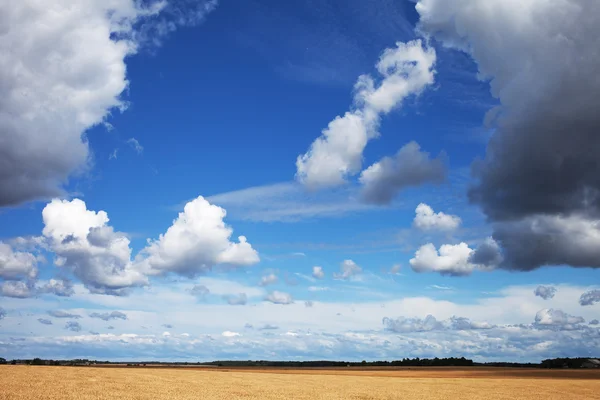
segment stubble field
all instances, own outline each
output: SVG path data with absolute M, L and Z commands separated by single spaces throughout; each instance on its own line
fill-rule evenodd
M 449 368 L 431 369 L 337 370 L 328 369 L 316 370 L 268 369 L 260 370 L 181 368 L 113 368 L 67 367 L 0 366 L 0 400 L 9 400 L 67 399 L 79 400 L 90 399 L 123 400 L 145 399 L 168 400 L 207 399 L 393 399 L 483 399 L 487 400 L 506 399 L 600 399 L 600 371 L 483 369 L 453 369 Z

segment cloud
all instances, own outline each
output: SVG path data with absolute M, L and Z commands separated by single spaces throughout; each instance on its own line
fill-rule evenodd
M 316 292 L 329 291 L 330 289 L 329 287 L 311 286 L 309 288 L 308 286 L 308 291 L 312 292 Z
M 386 114 L 400 105 L 405 98 L 418 94 L 434 80 L 433 66 L 436 59 L 435 51 L 431 48 L 423 47 L 421 41 L 413 41 L 405 44 L 398 42 L 396 48 L 385 49 L 376 66 L 382 78 L 378 86 L 370 75 L 361 75 L 354 86 L 355 96 L 353 108 L 342 116 L 336 117 L 313 143 L 307 153 L 298 157 L 296 163 L 297 170 L 296 179 L 308 187 L 315 188 L 338 186 L 343 184 L 348 176 L 356 175 L 361 170 L 363 153 L 368 141 L 379 136 L 378 129 L 381 115 Z
M 27 298 L 35 296 L 36 290 L 32 282 L 12 281 L 4 281 L 0 286 L 0 295 L 5 297 L 20 298 Z
M 125 313 L 118 311 L 111 311 L 113 312 L 100 313 L 94 312 L 88 315 L 92 318 L 96 318 L 101 319 L 105 321 L 114 320 L 118 319 L 127 320 L 127 316 Z
M 584 318 L 577 316 L 573 316 L 557 309 L 543 309 L 537 312 L 534 325 L 539 328 L 569 330 L 578 329 L 577 325 L 585 322 Z
M 45 325 L 52 325 L 52 321 L 48 319 L 40 318 L 38 318 L 38 322 Z
M 260 281 L 259 284 L 259 286 L 267 286 L 276 283 L 278 280 L 277 276 L 274 274 L 268 274 L 270 275 L 263 276 Z
M 39 293 L 53 294 L 60 297 L 71 297 L 74 293 L 73 284 L 70 280 L 66 279 L 59 280 L 51 279 L 38 290 Z
M 310 308 L 312 308 L 314 304 L 313 301 L 308 300 L 304 302 L 305 307 Z
M 389 271 L 389 274 L 394 275 L 400 275 L 401 268 L 402 268 L 401 264 L 396 264 L 392 266 Z
M 223 337 L 230 338 L 237 337 L 241 336 L 241 334 L 236 332 L 228 331 L 224 331 L 222 334 Z
M 143 153 L 144 149 L 142 145 L 140 144 L 138 140 L 134 138 L 131 138 L 127 140 L 127 142 L 138 155 L 140 155 Z
M 168 329 L 172 329 L 173 327 L 173 325 L 169 324 L 162 324 L 162 326 Z
M 287 293 L 278 291 L 274 291 L 270 293 L 265 297 L 266 302 L 267 301 L 276 304 L 281 304 L 285 305 L 294 303 L 291 295 Z
M 419 0 L 416 6 L 420 19 L 418 27 L 423 34 L 436 38 L 445 46 L 467 52 L 477 62 L 479 79 L 490 82 L 491 93 L 501 104 L 487 113 L 485 122 L 494 132 L 488 144 L 485 158 L 472 165 L 476 183 L 469 192 L 470 201 L 480 205 L 490 221 L 495 222 L 493 236 L 503 247 L 506 259 L 503 266 L 515 270 L 529 270 L 546 265 L 568 265 L 576 267 L 600 267 L 598 226 L 600 210 L 600 138 L 597 134 L 600 128 L 600 82 L 596 79 L 600 52 L 589 50 L 589 37 L 598 37 L 600 30 L 596 16 L 600 11 L 600 3 L 580 0 L 567 0 L 559 2 L 524 2 L 520 8 L 505 0 Z
M 67 321 L 65 325 L 64 329 L 75 332 L 78 332 L 82 330 L 82 328 L 78 321 Z
M 90 167 L 89 145 L 84 133 L 90 128 L 104 122 L 113 111 L 124 111 L 128 106 L 121 96 L 128 87 L 125 59 L 139 51 L 142 46 L 159 44 L 165 36 L 179 26 L 197 23 L 216 6 L 216 1 L 191 3 L 185 0 L 190 13 L 181 11 L 182 0 L 140 2 L 132 0 L 115 1 L 83 0 L 76 5 L 60 0 L 37 1 L 25 0 L 0 6 L 0 14 L 11 23 L 3 24 L 3 33 L 0 39 L 3 56 L 0 62 L 0 160 L 0 207 L 63 194 L 62 186 L 71 175 L 79 174 Z
M 589 323 L 589 325 L 599 325 L 600 323 L 600 321 L 597 319 L 593 319 L 595 320 L 590 320 Z
M 385 157 L 362 171 L 359 180 L 363 186 L 361 194 L 363 199 L 368 203 L 381 204 L 389 204 L 398 192 L 408 187 L 420 186 L 427 183 L 442 183 L 446 178 L 446 169 L 443 154 L 434 160 L 430 158 L 428 153 L 421 151 L 419 144 L 413 141 L 401 147 L 394 157 Z
M 173 222 L 166 232 L 160 235 L 158 240 L 150 241 L 148 245 L 137 258 L 141 268 L 151 274 L 158 274 L 171 272 L 190 277 L 209 271 L 215 264 L 224 264 L 232 266 L 248 266 L 259 262 L 258 254 L 247 241 L 245 236 L 239 236 L 238 242 L 231 242 L 230 238 L 234 230 L 223 222 L 227 212 L 222 208 L 211 204 L 201 196 L 185 204 L 184 209 Z
M 557 291 L 556 287 L 551 286 L 547 286 L 539 285 L 534 291 L 535 296 L 542 297 L 545 301 L 554 297 Z
M 248 296 L 244 293 L 240 293 L 236 296 L 232 295 L 226 296 L 224 296 L 224 298 L 230 306 L 231 305 L 243 305 L 247 304 L 247 302 Z
M 600 303 L 600 290 L 596 289 L 595 290 L 591 290 L 586 292 L 582 294 L 579 300 L 579 304 L 583 306 L 587 306 L 597 304 L 595 303 Z
M 210 291 L 206 286 L 202 285 L 195 285 L 190 291 L 191 295 L 197 296 L 201 298 L 205 298 L 209 293 L 210 295 Z
M 110 160 L 117 159 L 118 157 L 118 149 L 114 149 L 112 153 L 110 154 L 108 159 Z
M 115 329 L 114 326 L 107 326 L 107 329 L 110 330 L 114 330 Z
M 52 311 L 48 311 L 48 314 L 53 317 L 58 318 L 64 318 L 77 319 L 82 318 L 80 315 L 71 313 L 63 310 L 50 310 Z
M 38 259 L 34 254 L 23 252 L 14 251 L 9 245 L 0 241 L 0 278 L 7 280 L 16 280 L 24 278 L 31 279 L 35 279 L 38 271 L 37 269 Z
M 411 318 L 401 317 L 394 319 L 386 317 L 383 320 L 383 324 L 387 330 L 399 333 L 422 332 L 449 330 L 456 330 L 460 331 L 467 330 L 490 329 L 494 326 L 487 323 L 482 323 L 474 322 L 464 317 L 458 317 L 454 316 L 445 321 L 438 321 L 433 315 L 427 315 L 424 319 L 418 318 Z
M 316 279 L 323 279 L 325 275 L 325 274 L 322 267 L 320 266 L 313 266 L 312 271 L 312 277 L 314 277 Z
M 6 315 L 7 314 L 5 309 L 1 307 L 0 308 L 0 320 L 4 319 Z
M 279 327 L 274 325 L 268 324 L 266 324 L 258 328 L 258 330 L 275 330 L 279 329 Z
M 347 280 L 362 273 L 362 268 L 355 263 L 354 261 L 350 260 L 344 260 L 340 265 L 340 273 L 334 273 L 334 279 Z
M 478 246 L 471 254 L 469 258 L 469 263 L 477 265 L 484 269 L 492 269 L 501 265 L 504 259 L 503 256 L 502 251 L 499 245 L 492 237 L 488 237 L 481 243 Z
M 469 258 L 473 251 L 466 243 L 462 243 L 455 245 L 444 244 L 440 247 L 439 252 L 431 242 L 422 246 L 417 250 L 414 257 L 409 262 L 413 270 L 417 272 L 438 272 L 444 275 L 462 276 L 470 274 L 477 267 L 473 264 L 469 263 Z
M 446 214 L 442 212 L 435 213 L 433 209 L 428 205 L 424 203 L 420 203 L 415 210 L 416 215 L 413 221 L 413 225 L 417 228 L 424 231 L 432 230 L 449 231 L 457 229 L 461 225 L 461 220 L 458 216 Z
M 108 225 L 109 219 L 107 213 L 103 211 L 96 212 L 87 209 L 85 202 L 76 198 L 71 201 L 55 199 L 44 207 L 42 214 L 44 224 L 43 235 L 48 241 L 50 248 L 56 255 L 54 262 L 56 266 L 70 270 L 91 292 L 107 294 L 122 294 L 130 287 L 144 285 L 148 283 L 147 277 L 132 264 L 131 255 L 130 241 L 125 234 L 118 232 Z

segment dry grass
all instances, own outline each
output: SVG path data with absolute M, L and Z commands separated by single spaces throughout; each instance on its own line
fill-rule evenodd
M 531 371 L 501 369 L 494 375 L 493 370 L 479 369 L 462 370 L 458 369 L 364 370 L 345 371 L 341 370 L 268 370 L 258 371 L 203 369 L 53 367 L 2 366 L 0 370 L 0 400 L 9 400 L 69 399 L 79 400 L 90 399 L 123 400 L 145 399 L 168 400 L 205 399 L 367 399 L 483 399 L 488 400 L 511 399 L 600 399 L 600 373 L 579 371 L 540 371 L 537 376 Z

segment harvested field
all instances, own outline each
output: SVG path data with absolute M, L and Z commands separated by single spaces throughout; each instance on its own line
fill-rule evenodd
M 121 368 L 0 366 L 0 400 L 32 399 L 71 399 L 75 400 L 94 399 L 114 400 L 155 399 L 159 400 L 176 399 L 345 399 L 531 399 L 600 399 L 600 371 L 493 369 L 479 368 L 463 369 L 441 368 L 437 369 L 341 370 L 279 370 L 271 369 L 255 370 L 184 368 Z

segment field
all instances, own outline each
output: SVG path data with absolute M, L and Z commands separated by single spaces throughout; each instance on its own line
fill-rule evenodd
M 460 369 L 456 368 L 354 369 L 313 369 L 309 370 L 271 369 L 258 370 L 203 368 L 104 368 L 82 367 L 6 366 L 0 366 L 0 400 L 71 399 L 75 400 L 96 399 L 115 400 L 154 399 L 158 400 L 217 399 L 405 399 L 483 399 L 487 400 L 506 399 L 600 399 L 600 370 L 535 370 L 478 368 Z

